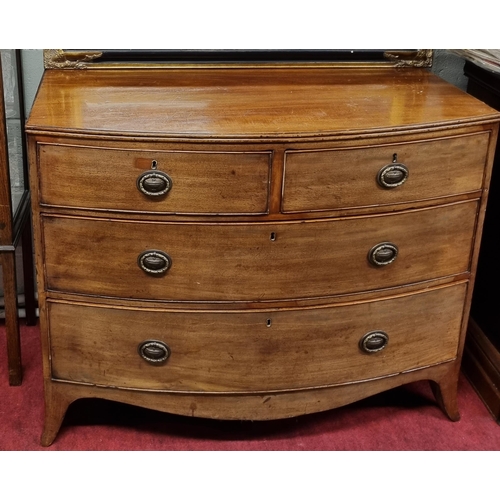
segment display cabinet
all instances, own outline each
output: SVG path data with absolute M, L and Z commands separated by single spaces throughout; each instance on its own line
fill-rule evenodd
M 500 277 L 500 262 L 498 258 L 500 247 L 500 149 L 497 145 L 487 208 L 476 282 L 472 304 L 468 338 L 465 349 L 463 369 L 496 420 L 500 422 L 500 301 L 498 293 L 498 285 Z M 500 74 L 482 68 L 467 61 L 464 70 L 469 79 L 467 92 L 500 111 Z
M 20 385 L 22 380 L 22 372 L 18 312 L 18 294 L 15 251 L 19 243 L 22 249 L 22 256 L 26 322 L 31 325 L 36 322 L 36 310 L 34 284 L 32 241 L 30 218 L 30 194 L 27 181 L 26 154 L 26 145 L 24 135 L 24 107 L 22 87 L 21 55 L 19 50 L 2 50 L 2 57 L 0 61 L 0 136 L 0 253 L 2 270 L 9 381 L 10 385 Z M 5 64 L 2 68 L 2 59 Z

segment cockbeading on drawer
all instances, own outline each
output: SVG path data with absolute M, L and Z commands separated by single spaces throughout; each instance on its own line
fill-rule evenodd
M 124 149 L 38 143 L 40 172 L 40 201 L 42 205 L 59 207 L 148 213 L 193 214 L 262 214 L 267 213 L 272 153 L 268 151 L 258 152 L 228 151 L 218 152 L 145 150 L 139 149 Z
M 478 202 L 470 201 L 437 207 L 375 216 L 279 223 L 161 223 L 53 216 L 42 216 L 44 240 L 46 282 L 49 290 L 88 295 L 151 300 L 227 302 L 284 300 L 330 296 L 392 287 L 466 273 L 470 270 L 470 257 Z M 160 251 L 165 254 L 162 273 L 149 272 L 142 267 L 139 257 L 148 254 L 159 261 Z
M 332 149 L 322 149 L 296 151 L 290 150 L 286 151 L 282 207 L 283 212 L 324 211 L 344 208 L 353 208 L 388 205 L 450 196 L 469 192 L 478 191 L 482 188 L 484 168 L 487 160 L 487 146 L 491 134 L 483 132 L 455 137 L 408 142 L 396 142 L 390 145 L 379 145 Z
M 233 391 L 242 392 L 289 390 L 347 383 L 389 375 L 452 360 L 457 356 L 457 344 L 466 286 L 464 283 L 395 298 L 330 307 L 263 312 L 185 312 L 152 311 L 95 307 L 90 304 L 50 303 L 49 310 L 52 363 L 52 375 L 55 379 L 108 386 L 154 390 L 209 392 Z M 373 330 L 383 330 L 389 340 L 384 349 L 368 353 L 359 343 Z M 145 344 L 149 345 L 153 359 L 149 360 L 142 353 Z

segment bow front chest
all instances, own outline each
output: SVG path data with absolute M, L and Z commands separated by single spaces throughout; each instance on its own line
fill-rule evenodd
M 28 124 L 30 161 L 44 364 L 46 412 L 42 444 L 49 445 L 56 436 L 68 405 L 77 398 L 99 397 L 184 415 L 226 419 L 277 419 L 334 408 L 421 378 L 431 381 L 438 404 L 452 420 L 458 419 L 457 384 L 490 174 L 500 114 L 424 70 L 308 68 L 46 70 Z

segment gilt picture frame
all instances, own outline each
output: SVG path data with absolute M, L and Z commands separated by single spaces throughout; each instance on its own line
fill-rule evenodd
M 265 49 L 254 50 L 250 49 L 238 50 L 228 49 L 206 50 L 136 49 L 44 49 L 44 65 L 46 69 L 115 69 L 136 67 L 145 68 L 156 68 L 160 67 L 183 68 L 204 66 L 221 68 L 240 67 L 306 67 L 364 67 L 368 68 L 385 67 L 431 67 L 433 53 L 432 49 L 325 49 L 318 50 L 302 49 L 279 50 Z

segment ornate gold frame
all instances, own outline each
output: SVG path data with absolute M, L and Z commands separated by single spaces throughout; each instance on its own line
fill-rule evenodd
M 192 62 L 164 62 L 136 61 L 98 62 L 103 55 L 103 51 L 93 50 L 84 50 L 72 51 L 65 49 L 44 49 L 44 65 L 46 69 L 77 69 L 98 68 L 102 69 L 149 68 L 167 67 L 172 68 L 180 68 L 199 67 L 200 63 Z M 238 67 L 285 67 L 366 67 L 370 68 L 379 67 L 393 67 L 400 68 L 409 67 L 416 68 L 431 67 L 433 54 L 432 49 L 416 49 L 414 50 L 386 50 L 382 52 L 385 60 L 369 61 L 293 62 L 264 62 L 260 63 L 244 62 L 238 63 Z M 235 63 L 201 63 L 205 66 L 224 68 L 234 67 Z

